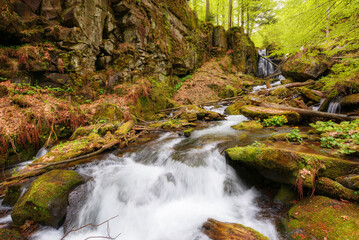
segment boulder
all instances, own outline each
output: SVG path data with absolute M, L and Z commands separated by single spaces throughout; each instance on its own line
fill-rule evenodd
M 225 113 L 229 115 L 240 115 L 241 113 L 241 108 L 246 105 L 248 104 L 244 101 L 236 100 L 238 101 L 236 101 L 225 109 Z
M 359 239 L 359 233 L 358 229 L 359 223 L 359 205 L 335 200 L 321 196 L 314 196 L 316 197 L 306 199 L 301 201 L 289 210 L 289 221 L 285 221 L 284 224 L 287 228 L 290 239 L 353 239 Z
M 216 240 L 267 240 L 270 239 L 260 233 L 251 228 L 243 226 L 243 225 L 235 223 L 225 223 L 217 221 L 213 219 L 209 219 L 204 223 L 202 227 L 202 232 L 206 235 L 211 239 Z
M 196 121 L 198 118 L 198 120 L 213 121 L 223 120 L 225 119 L 224 116 L 216 112 L 211 111 L 198 107 L 195 105 L 190 105 L 185 107 L 183 113 L 179 116 L 183 119 L 185 119 L 190 122 Z
M 18 231 L 11 229 L 0 229 L 0 239 L 7 240 L 21 240 L 25 239 Z
M 346 96 L 340 100 L 340 105 L 342 109 L 342 111 L 346 112 L 348 111 L 352 111 L 356 110 L 359 106 L 359 94 L 354 94 Z
M 14 209 L 11 215 L 14 226 L 20 226 L 24 224 L 26 220 L 32 220 L 37 223 L 58 228 L 63 221 L 66 214 L 66 209 L 68 202 L 68 194 L 77 186 L 83 183 L 84 179 L 76 172 L 68 170 L 54 170 L 44 174 L 33 182 L 29 188 L 14 206 Z
M 314 102 L 319 103 L 324 96 L 322 93 L 314 90 L 309 89 L 305 87 L 300 87 L 302 88 L 298 88 L 299 92 L 306 98 Z
M 250 121 L 246 122 L 242 122 L 237 125 L 232 126 L 232 128 L 239 130 L 255 130 L 262 129 L 263 127 L 263 126 L 260 122 L 254 121 Z
M 124 114 L 123 113 L 116 105 L 109 103 L 104 103 L 97 106 L 96 111 L 94 115 L 93 119 L 99 121 L 103 121 L 114 122 L 122 120 L 124 118 Z
M 261 175 L 273 181 L 281 183 L 296 185 L 296 181 L 300 179 L 304 187 L 313 188 L 313 177 L 324 177 L 334 179 L 341 176 L 348 175 L 354 168 L 359 167 L 359 163 L 344 160 L 337 158 L 328 157 L 320 155 L 300 152 L 285 149 L 268 147 L 260 147 L 248 146 L 246 147 L 235 147 L 226 150 L 226 156 L 229 163 L 236 168 L 236 166 L 240 167 L 242 166 L 257 170 Z
M 285 116 L 287 119 L 289 124 L 295 124 L 299 122 L 300 120 L 300 116 L 297 112 L 287 111 L 275 109 L 268 108 L 255 106 L 247 105 L 248 106 L 243 106 L 240 110 L 243 115 L 252 119 L 266 119 L 273 116 Z
M 319 56 L 311 56 L 308 54 L 302 52 L 296 54 L 288 59 L 282 66 L 282 72 L 285 77 L 291 78 L 296 81 L 304 81 L 310 79 L 317 79 L 324 74 L 324 72 L 328 70 L 330 66 L 328 60 L 323 57 Z
M 316 182 L 316 192 L 319 194 L 327 196 L 332 198 L 339 199 L 343 199 L 351 201 L 359 202 L 359 192 L 347 188 L 341 184 L 333 180 L 328 178 L 322 177 L 323 178 L 319 178 Z

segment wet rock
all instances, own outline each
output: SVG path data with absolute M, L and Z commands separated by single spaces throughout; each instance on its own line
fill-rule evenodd
M 237 125 L 232 126 L 232 128 L 239 130 L 255 130 L 262 129 L 263 127 L 263 126 L 260 122 L 254 121 L 250 121 L 246 122 L 242 122 Z
M 241 112 L 243 115 L 252 119 L 266 119 L 273 116 L 285 116 L 287 119 L 289 124 L 295 124 L 299 122 L 300 120 L 300 116 L 297 112 L 287 111 L 262 107 L 260 107 L 248 105 L 249 106 L 244 106 L 241 108 Z
M 354 94 L 346 96 L 340 101 L 340 104 L 343 109 L 344 110 L 353 111 L 358 108 L 359 104 L 359 94 Z
M 277 148 L 248 146 L 246 147 L 239 147 L 231 148 L 226 150 L 226 156 L 230 164 L 234 166 L 242 166 L 257 170 L 263 176 L 275 182 L 290 184 L 295 185 L 297 180 L 300 179 L 304 187 L 313 188 L 313 177 L 325 177 L 333 179 L 341 176 L 348 175 L 352 170 L 359 166 L 359 163 L 344 160 L 337 158 L 333 158 L 315 154 L 311 154 L 284 149 Z
M 313 90 L 309 89 L 305 87 L 300 87 L 302 88 L 298 88 L 299 92 L 303 94 L 305 97 L 306 98 L 314 102 L 318 102 L 317 103 L 321 101 L 321 100 L 324 96 L 325 95 L 320 92 L 315 90 Z
M 300 202 L 289 210 L 289 221 L 283 224 L 287 226 L 288 233 L 292 240 L 293 239 L 359 239 L 359 233 L 358 229 L 359 223 L 359 205 L 335 200 L 322 196 L 314 196 L 316 197 L 306 199 Z
M 184 136 L 186 137 L 190 137 L 192 133 L 194 130 L 195 129 L 191 128 L 184 131 Z
M 282 69 L 283 75 L 287 77 L 297 81 L 304 81 L 310 79 L 317 79 L 324 74 L 325 71 L 329 69 L 330 64 L 326 58 L 318 56 L 310 56 L 305 53 L 298 53 L 291 57 L 283 64 Z
M 58 228 L 61 224 L 66 214 L 66 209 L 68 201 L 68 196 L 69 192 L 79 185 L 83 183 L 84 179 L 80 175 L 73 171 L 65 170 L 54 170 L 44 174 L 33 182 L 29 188 L 16 204 L 12 213 L 13 225 L 20 226 L 24 224 L 26 220 L 32 220 L 37 223 Z
M 189 120 L 187 121 L 191 122 L 196 121 L 198 118 L 198 120 L 213 121 L 223 120 L 224 118 L 224 116 L 216 112 L 211 111 L 200 108 L 194 105 L 189 105 L 184 108 L 184 112 L 179 116 L 183 119 Z
M 18 231 L 11 229 L 0 229 L 0 239 L 7 240 L 21 240 L 25 239 Z
M 274 90 L 269 93 L 273 96 L 282 97 L 289 96 L 291 93 L 291 91 L 287 88 L 283 86 L 280 86 L 278 87 Z
M 289 204 L 293 201 L 297 199 L 297 195 L 294 187 L 288 185 L 282 184 L 279 190 L 274 199 L 281 202 L 287 204 Z
M 229 115 L 240 115 L 241 113 L 241 108 L 246 105 L 247 105 L 247 102 L 238 100 L 236 101 L 225 109 L 225 113 Z
M 260 233 L 251 228 L 243 226 L 244 225 L 233 223 L 225 223 L 217 221 L 213 219 L 208 219 L 208 221 L 202 225 L 202 232 L 206 235 L 211 239 L 216 240 L 229 240 L 227 239 L 236 240 L 268 240 L 268 238 Z
M 350 189 L 357 190 L 359 190 L 359 175 L 357 174 L 351 174 L 349 175 L 340 177 L 335 179 L 337 182 Z

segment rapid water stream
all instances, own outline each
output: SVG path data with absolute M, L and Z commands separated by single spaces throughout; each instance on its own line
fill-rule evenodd
M 273 240 L 278 238 L 274 224 L 269 220 L 259 216 L 260 208 L 256 205 L 255 200 L 261 194 L 254 189 L 246 186 L 231 167 L 226 164 L 225 157 L 220 153 L 219 146 L 225 142 L 238 141 L 238 131 L 229 127 L 247 119 L 241 115 L 227 117 L 227 120 L 215 123 L 206 129 L 194 131 L 188 139 L 173 133 L 165 133 L 158 139 L 136 150 L 121 157 L 109 154 L 102 161 L 85 165 L 78 170 L 79 174 L 87 175 L 93 179 L 86 184 L 89 193 L 86 199 L 73 222 L 73 227 L 79 227 L 89 223 L 97 224 L 112 218 L 108 226 L 90 227 L 69 234 L 65 239 L 74 240 L 84 239 L 95 236 L 109 236 L 114 237 L 120 234 L 116 239 L 133 240 L 199 240 L 208 239 L 201 231 L 202 224 L 210 217 L 220 221 L 239 223 L 255 229 Z M 37 240 L 49 240 L 60 239 L 64 236 L 63 228 L 56 230 L 49 228 L 44 228 L 32 237 Z M 224 112 L 222 107 L 218 112 Z

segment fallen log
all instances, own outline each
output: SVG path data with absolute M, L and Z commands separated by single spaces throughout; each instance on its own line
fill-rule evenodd
M 279 105 L 264 103 L 262 103 L 261 106 L 263 107 L 276 109 L 289 111 L 293 111 L 303 116 L 310 117 L 318 117 L 327 119 L 332 120 L 340 120 L 351 121 L 357 119 L 359 119 L 359 117 L 353 116 L 348 116 L 343 114 L 339 114 L 329 113 L 311 110 L 296 108 Z
M 300 87 L 308 85 L 311 85 L 315 83 L 315 81 L 313 80 L 309 80 L 311 81 L 302 82 L 288 83 L 290 84 L 281 85 L 267 89 L 261 91 L 265 91 L 270 92 L 281 87 L 289 88 Z
M 259 57 L 267 61 L 272 64 L 278 68 L 279 68 L 279 65 L 276 64 L 268 58 L 267 58 L 263 56 L 259 55 Z

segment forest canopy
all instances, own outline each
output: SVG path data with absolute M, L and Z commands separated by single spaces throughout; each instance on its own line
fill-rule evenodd
M 191 6 L 200 19 L 218 25 L 222 25 L 226 27 L 237 26 L 241 26 L 246 33 L 250 35 L 258 47 L 266 47 L 271 46 L 276 50 L 275 54 L 280 54 L 293 53 L 306 46 L 319 47 L 318 44 L 330 51 L 327 53 L 331 55 L 344 48 L 349 51 L 358 48 L 359 32 L 359 0 L 267 0 L 263 1 L 251 0 L 191 0 Z M 336 45 L 336 49 L 331 47 Z

